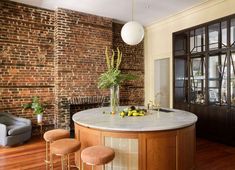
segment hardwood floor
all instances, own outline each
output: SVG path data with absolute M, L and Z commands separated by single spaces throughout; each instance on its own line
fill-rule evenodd
M 203 139 L 197 139 L 196 156 L 196 170 L 235 170 L 235 147 L 228 146 L 221 144 L 213 142 Z
M 45 154 L 45 143 L 43 139 L 39 137 L 32 139 L 26 143 L 22 145 L 13 147 L 0 147 L 0 170 L 42 170 L 46 169 L 45 162 L 44 164 Z M 60 157 L 56 156 L 54 158 L 54 170 L 61 170 L 61 161 Z M 71 163 L 74 164 L 74 156 L 71 155 Z M 77 169 L 75 168 L 71 168 L 71 170 Z
M 28 142 L 23 145 L 19 146 L 6 148 L 0 147 L 0 170 L 42 170 L 46 169 L 44 161 L 45 157 L 45 143 L 42 139 L 38 138 L 34 138 Z M 216 143 L 203 139 L 197 139 L 196 165 L 196 170 L 235 170 L 235 147 L 232 147 L 221 144 Z M 60 159 L 58 156 L 55 160 L 54 169 L 60 170 Z M 74 156 L 70 159 L 73 160 Z M 75 167 L 70 169 L 76 169 Z

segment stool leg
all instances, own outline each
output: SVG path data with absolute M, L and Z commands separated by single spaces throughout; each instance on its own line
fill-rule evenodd
M 68 163 L 67 162 L 68 165 L 68 170 L 70 170 L 70 158 L 68 153 L 67 157 L 68 161 L 67 159 Z
M 62 154 L 61 159 L 62 170 L 66 170 L 64 168 L 64 154 L 63 156 Z
M 81 167 L 81 156 L 78 161 L 79 161 L 79 170 L 82 170 L 80 169 Z M 79 150 L 79 155 L 81 155 L 80 151 Z M 76 152 L 74 156 L 76 157 Z
M 48 142 L 46 140 L 46 161 L 45 159 L 46 165 L 46 170 L 48 170 L 48 162 L 49 164 L 48 160 L 49 162 L 48 155 Z
M 111 170 L 113 170 L 113 160 L 111 163 Z
M 94 170 L 94 165 L 92 165 L 92 170 Z
M 84 170 L 84 162 L 82 160 L 82 170 Z
M 51 170 L 53 170 L 53 155 L 54 154 L 50 153 L 50 164 Z

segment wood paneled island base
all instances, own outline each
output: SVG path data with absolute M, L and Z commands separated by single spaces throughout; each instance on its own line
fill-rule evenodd
M 116 156 L 114 160 L 114 169 L 131 170 L 188 170 L 195 169 L 195 147 L 196 143 L 195 134 L 195 122 L 188 126 L 175 129 L 166 130 L 144 131 L 143 130 L 137 131 L 123 131 L 99 129 L 85 126 L 75 122 L 75 135 L 76 139 L 80 141 L 82 145 L 81 149 L 91 146 L 96 145 L 104 145 L 112 147 L 115 150 Z M 92 168 L 90 166 L 86 166 L 85 170 L 89 170 Z M 96 170 L 100 170 L 103 168 L 101 166 L 94 169 Z M 78 153 L 76 158 L 77 162 L 80 158 Z M 110 169 L 109 164 L 105 169 Z

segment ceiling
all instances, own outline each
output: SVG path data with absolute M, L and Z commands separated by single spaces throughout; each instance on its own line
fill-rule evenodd
M 117 21 L 126 22 L 131 20 L 132 10 L 132 0 L 12 0 L 14 1 L 31 5 L 48 9 L 54 10 L 58 7 L 74 10 L 106 17 L 112 18 Z M 158 20 L 169 16 L 204 2 L 208 0 L 134 0 L 134 20 L 135 20 L 146 26 Z

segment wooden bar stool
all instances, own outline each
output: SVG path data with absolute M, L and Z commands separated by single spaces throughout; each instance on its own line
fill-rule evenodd
M 62 129 L 56 129 L 52 130 L 45 132 L 43 137 L 44 137 L 45 142 L 46 140 L 46 158 L 45 163 L 46 161 L 46 169 L 48 169 L 48 165 L 52 164 L 51 163 L 51 161 L 49 157 L 49 148 L 52 142 L 53 142 L 60 139 L 65 138 L 69 138 L 70 134 L 69 131 Z
M 96 145 L 98 146 L 93 146 L 86 148 L 81 152 L 82 166 L 82 170 L 84 170 L 84 163 L 85 163 L 92 166 L 92 170 L 94 169 L 94 166 L 99 165 L 103 165 L 103 169 L 104 167 L 104 165 L 110 162 L 114 159 L 115 155 L 115 154 L 114 150 L 108 147 L 100 145 Z M 111 165 L 111 169 L 113 169 L 113 162 Z
M 67 166 L 69 170 L 71 166 L 72 167 L 75 167 L 79 169 L 76 165 L 70 165 L 70 162 L 69 155 L 78 151 L 79 151 L 80 147 L 81 147 L 81 143 L 75 139 L 68 138 L 62 139 L 61 139 L 54 142 L 50 145 L 51 153 L 51 166 L 52 170 L 53 170 L 53 155 L 61 156 L 61 160 L 62 170 L 66 170 L 64 161 L 67 156 Z

